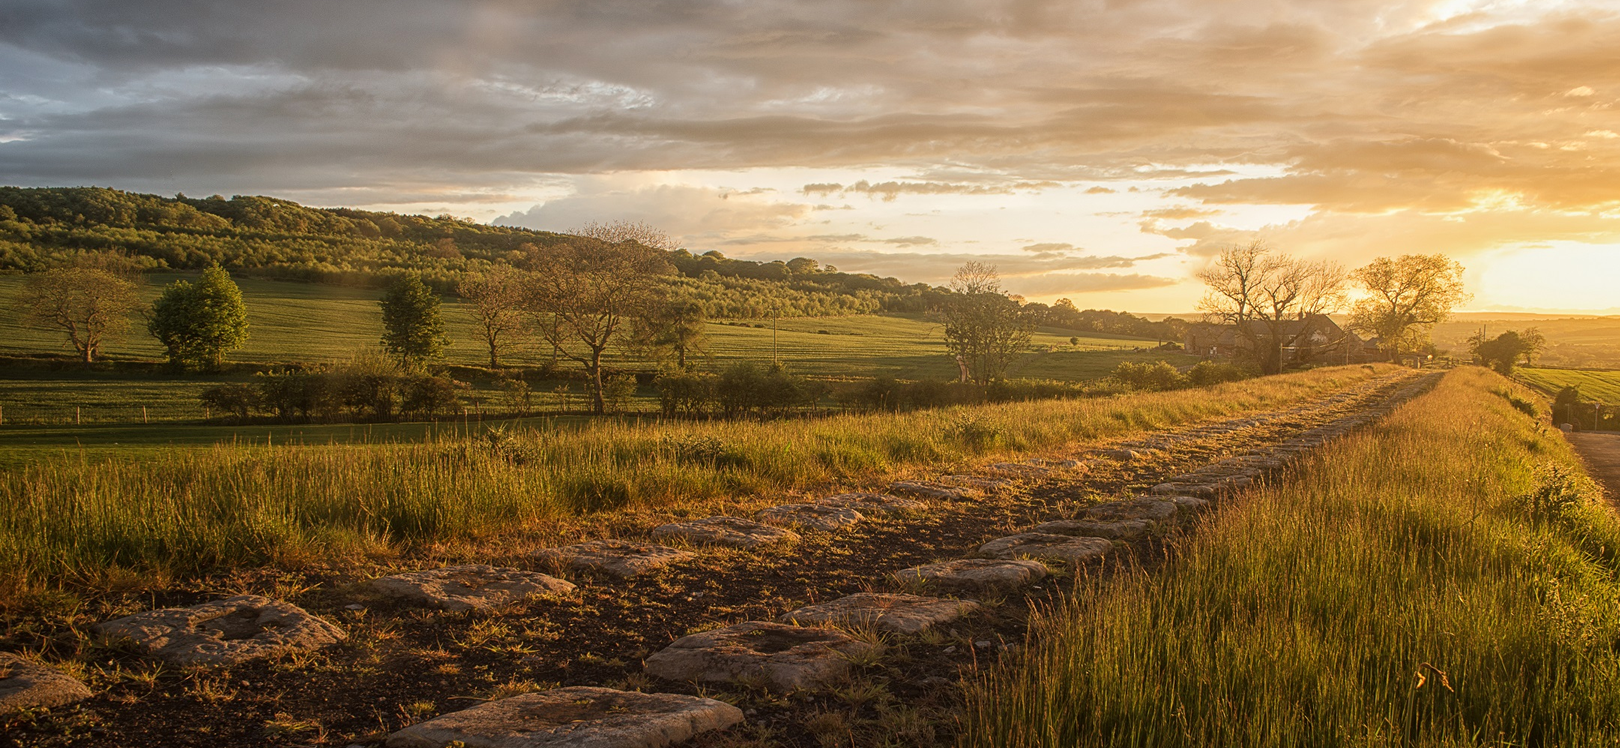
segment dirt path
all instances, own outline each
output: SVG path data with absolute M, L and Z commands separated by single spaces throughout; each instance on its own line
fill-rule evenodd
M 1602 484 L 1612 501 L 1620 501 L 1620 432 L 1578 432 L 1568 434 L 1568 439 L 1585 462 L 1591 475 Z

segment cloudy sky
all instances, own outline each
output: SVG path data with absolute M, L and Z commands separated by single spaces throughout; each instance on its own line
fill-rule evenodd
M 1200 291 L 1188 276 L 1222 245 L 1258 237 L 1289 251 L 1357 265 L 1382 254 L 1448 252 L 1468 266 L 1474 309 L 1620 311 L 1620 0 L 733 0 L 262 0 L 246 3 L 163 0 L 8 0 L 0 5 L 0 182 L 25 185 L 98 185 L 165 194 L 267 194 L 317 204 L 455 215 L 550 230 L 624 218 L 662 225 L 693 250 L 756 258 L 814 257 L 843 269 L 939 282 L 967 258 L 995 262 L 1010 289 L 1034 298 L 1145 312 L 1190 310 Z

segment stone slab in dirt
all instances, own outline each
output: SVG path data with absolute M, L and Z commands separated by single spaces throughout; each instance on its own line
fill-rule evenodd
M 826 602 L 805 606 L 783 615 L 782 621 L 804 625 L 827 624 L 843 626 L 868 627 L 900 634 L 917 634 L 939 623 L 947 623 L 977 611 L 981 606 L 975 601 L 928 597 L 906 594 L 882 593 L 857 593 Z
M 800 503 L 772 506 L 759 511 L 755 516 L 759 521 L 772 524 L 787 525 L 833 532 L 852 526 L 864 520 L 863 514 L 853 508 L 819 504 L 806 504 Z
M 1211 502 L 1209 500 L 1192 496 L 1174 496 L 1169 499 L 1177 505 L 1177 516 L 1195 514 L 1209 508 Z
M 1016 558 L 1059 560 L 1071 563 L 1079 563 L 1099 558 L 1111 551 L 1113 542 L 1103 538 L 1070 536 L 1044 533 L 1022 533 L 1015 535 L 996 539 L 986 543 L 978 549 L 980 554 L 988 557 L 1009 559 Z
M 508 697 L 447 714 L 400 730 L 387 737 L 388 748 L 444 748 L 451 745 L 467 748 L 659 748 L 684 742 L 702 733 L 723 729 L 744 721 L 744 714 L 735 706 L 711 699 L 684 695 L 619 691 L 614 689 L 578 686 Z
M 598 571 L 626 578 L 649 572 L 671 564 L 697 558 L 693 552 L 660 545 L 617 539 L 601 539 L 559 548 L 542 549 L 535 554 L 536 558 L 578 570 Z
M 1097 455 L 1110 459 L 1127 462 L 1135 460 L 1141 456 L 1139 452 L 1129 449 L 1104 449 L 1096 452 Z
M 93 694 L 85 685 L 73 677 L 46 665 L 9 653 L 0 653 L 0 714 L 25 709 L 45 708 L 68 705 L 90 698 Z
M 1137 498 L 1094 505 L 1085 510 L 1084 518 L 1102 521 L 1110 521 L 1140 519 L 1162 522 L 1173 518 L 1178 510 L 1178 505 L 1173 500 L 1162 498 Z
M 1128 520 L 1106 521 L 1069 519 L 1046 522 L 1031 528 L 1032 532 L 1064 535 L 1081 536 L 1125 540 L 1140 538 L 1148 534 L 1154 526 L 1154 522 L 1147 520 Z
M 751 682 L 782 690 L 812 688 L 846 675 L 851 665 L 849 657 L 870 651 L 873 645 L 836 630 L 821 628 L 809 628 L 774 622 L 750 621 L 682 637 L 645 660 L 646 673 L 663 679 L 708 682 Z
M 651 531 L 655 538 L 680 538 L 692 543 L 721 545 L 738 548 L 753 548 L 776 543 L 798 541 L 800 536 L 790 530 L 736 517 L 717 516 L 696 520 L 662 525 Z
M 920 501 L 883 494 L 858 492 L 839 494 L 821 499 L 819 503 L 831 506 L 845 507 L 857 510 L 865 515 L 900 515 L 921 513 L 927 511 L 929 505 Z
M 379 592 L 417 604 L 453 611 L 482 610 L 522 601 L 531 597 L 567 593 L 576 587 L 570 582 L 542 573 L 474 564 L 453 566 L 381 577 L 370 582 L 369 586 Z
M 950 588 L 987 590 L 998 590 L 1015 588 L 1044 578 L 1049 573 L 1044 565 L 1036 561 L 1025 559 L 958 559 L 919 566 L 896 572 L 893 576 L 900 582 L 919 582 L 925 584 L 936 584 Z
M 897 481 L 890 486 L 890 490 L 895 493 L 926 499 L 950 501 L 958 501 L 976 498 L 977 490 L 924 481 Z
M 336 626 L 291 604 L 255 595 L 241 595 L 189 607 L 153 610 L 103 623 L 93 628 L 96 634 L 111 639 L 128 639 L 147 654 L 176 664 L 228 664 L 295 651 L 315 650 L 345 639 L 347 635 Z

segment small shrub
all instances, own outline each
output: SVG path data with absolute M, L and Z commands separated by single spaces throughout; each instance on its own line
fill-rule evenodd
M 1116 380 L 1131 388 L 1146 391 L 1158 391 L 1174 389 L 1185 386 L 1187 380 L 1178 373 L 1174 366 L 1163 360 L 1151 363 L 1124 362 L 1118 365 L 1111 376 Z
M 671 372 L 659 376 L 654 383 L 659 399 L 661 412 L 667 417 L 681 415 L 696 416 L 703 415 L 710 411 L 715 401 L 718 380 L 713 374 L 694 372 Z
M 456 383 L 447 377 L 437 376 L 424 376 L 407 379 L 403 385 L 403 407 L 406 412 L 432 417 L 447 412 L 453 412 L 459 405 Z
M 603 398 L 607 405 L 609 410 L 617 412 L 625 410 L 636 390 L 637 382 L 634 373 L 623 373 L 605 377 L 603 381 Z
M 252 411 L 260 406 L 260 392 L 252 386 L 244 384 L 229 384 L 204 390 L 200 395 L 201 403 L 209 408 L 232 414 L 240 420 L 248 420 Z
M 482 449 L 515 466 L 522 466 L 538 459 L 539 450 L 519 438 L 515 431 L 505 426 L 489 427 L 473 441 Z
M 502 399 L 509 412 L 522 416 L 530 415 L 533 405 L 531 387 L 528 382 L 520 378 L 512 377 L 503 377 L 496 383 L 502 393 Z
M 1208 386 L 1225 382 L 1238 381 L 1256 376 L 1254 371 L 1241 366 L 1230 363 L 1220 363 L 1212 361 L 1201 361 L 1190 369 L 1186 375 L 1186 379 L 1191 386 Z
M 986 423 L 977 416 L 963 411 L 956 412 L 946 428 L 946 432 L 949 437 L 973 451 L 986 451 L 997 445 L 1003 437 L 1003 431 L 994 425 Z
M 1531 521 L 1538 523 L 1562 521 L 1571 511 L 1595 500 L 1599 490 L 1589 478 L 1563 466 L 1553 464 L 1538 468 L 1534 477 L 1534 485 L 1531 490 L 1513 499 L 1512 505 Z
M 747 460 L 731 448 L 723 439 L 710 435 L 684 434 L 667 434 L 659 438 L 659 448 L 680 461 L 718 467 L 746 464 Z

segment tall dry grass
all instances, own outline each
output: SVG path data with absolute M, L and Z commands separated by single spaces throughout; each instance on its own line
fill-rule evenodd
M 1616 745 L 1620 735 L 1620 521 L 1598 498 L 1561 436 L 1513 406 L 1508 382 L 1480 368 L 1453 371 L 1431 392 L 1401 408 L 1386 421 L 1311 458 L 1296 481 L 1264 489 L 1206 523 L 1162 569 L 1080 586 L 1073 601 L 1032 625 L 1032 646 L 1026 661 L 985 675 L 971 691 L 964 743 L 975 746 L 1304 746 Z
M 189 574 L 230 566 L 326 562 L 446 540 L 478 539 L 548 521 L 625 509 L 667 510 L 706 501 L 826 485 L 871 483 L 890 476 L 995 455 L 1053 452 L 1072 444 L 1218 416 L 1282 407 L 1390 371 L 1372 367 L 1339 367 L 1201 389 L 1073 401 L 1048 401 L 931 411 L 761 423 L 604 423 L 579 430 L 502 432 L 415 445 L 244 447 L 178 450 L 147 462 L 55 460 L 0 474 L 0 594 L 44 586 L 101 584 L 109 574 Z

